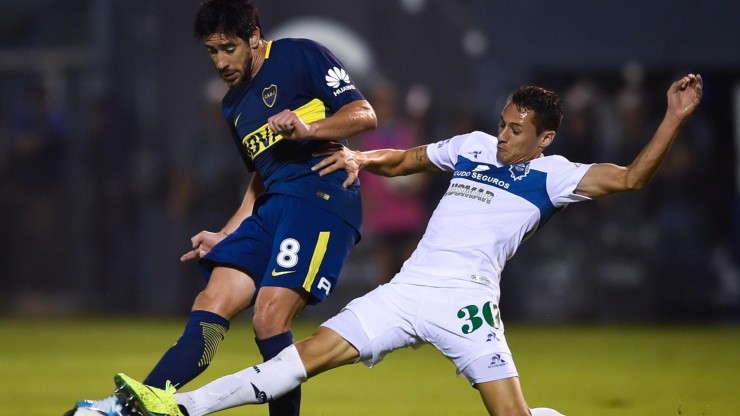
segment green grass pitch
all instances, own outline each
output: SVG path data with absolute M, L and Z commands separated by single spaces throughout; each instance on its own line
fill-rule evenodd
M 542 326 L 508 325 L 507 337 L 519 370 L 525 395 L 530 406 L 554 407 L 569 416 L 587 415 L 614 416 L 723 416 L 740 414 L 740 326 Z M 134 319 L 0 319 L 0 416 L 61 415 L 78 399 L 104 397 L 112 391 L 114 373 L 123 372 L 141 379 L 179 335 L 184 321 L 142 317 Z M 309 416 L 398 415 L 413 416 L 484 415 L 485 411 L 475 390 L 455 374 L 453 366 L 432 347 L 426 346 L 418 350 L 403 350 L 393 353 L 372 370 L 360 365 L 348 366 L 322 374 L 303 385 L 303 414 Z M 241 318 L 234 322 L 211 367 L 184 389 L 189 390 L 215 378 L 241 369 L 259 360 L 248 319 Z M 222 415 L 268 415 L 266 405 L 226 410 Z M 295 331 L 297 339 L 307 336 L 317 323 L 301 321 Z

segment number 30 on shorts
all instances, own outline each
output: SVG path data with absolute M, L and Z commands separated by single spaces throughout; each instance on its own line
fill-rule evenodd
M 482 327 L 484 322 L 495 329 L 499 328 L 501 324 L 500 311 L 498 305 L 492 301 L 488 301 L 480 308 L 476 305 L 469 305 L 462 308 L 457 312 L 457 317 L 467 322 L 460 328 L 465 335 L 473 332 Z

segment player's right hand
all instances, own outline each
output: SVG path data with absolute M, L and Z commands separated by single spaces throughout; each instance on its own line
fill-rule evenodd
M 703 93 L 703 81 L 701 75 L 697 74 L 689 74 L 674 82 L 667 91 L 668 107 L 668 113 L 673 115 L 682 121 L 689 117 L 694 111 L 701 101 Z
M 228 235 L 222 231 L 215 233 L 206 231 L 202 231 L 191 238 L 192 245 L 193 249 L 182 255 L 180 259 L 182 262 L 199 259 L 206 255 L 211 249 L 215 245 Z

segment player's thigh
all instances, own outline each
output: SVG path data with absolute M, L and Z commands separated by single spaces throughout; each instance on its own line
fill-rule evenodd
M 473 384 L 514 377 L 518 374 L 504 335 L 504 329 L 496 299 L 497 295 L 496 291 L 484 285 L 473 282 L 460 282 L 457 287 L 431 288 L 426 291 L 423 307 L 419 314 L 420 319 L 417 325 L 420 337 L 434 346 L 456 365 L 458 370 Z
M 341 269 L 357 239 L 357 231 L 337 215 L 294 197 L 283 196 L 279 199 L 279 209 L 268 223 L 273 227 L 272 255 L 258 285 L 260 289 L 271 286 L 304 290 L 310 295 L 307 300 L 308 304 L 314 304 L 322 301 L 336 288 Z
M 245 273 L 239 270 L 229 267 L 215 267 L 211 273 L 209 280 L 204 290 L 197 296 L 193 305 L 193 310 L 206 310 L 212 312 L 229 319 L 250 306 L 256 290 L 255 282 Z
M 489 414 L 499 416 L 530 416 L 528 406 L 523 396 L 518 376 L 509 378 L 486 382 L 475 385 Z
M 421 301 L 420 290 L 418 286 L 389 283 L 380 286 L 368 293 L 353 300 L 336 315 L 320 325 L 335 332 L 350 343 L 359 353 L 358 361 L 364 362 L 367 366 L 371 367 L 380 362 L 385 355 L 397 349 L 420 344 L 421 340 L 416 334 L 414 324 L 417 320 L 417 312 Z

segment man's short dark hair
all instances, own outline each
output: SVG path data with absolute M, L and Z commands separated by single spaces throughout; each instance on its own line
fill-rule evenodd
M 538 135 L 547 130 L 557 131 L 561 123 L 564 111 L 561 99 L 552 91 L 536 86 L 521 86 L 512 95 L 511 102 L 518 107 L 530 110 L 535 112 L 535 116 L 533 121 Z
M 194 36 L 199 40 L 203 40 L 217 33 L 240 37 L 247 42 L 256 28 L 261 30 L 256 7 L 251 0 L 206 0 L 201 5 L 196 15 L 194 26 Z

